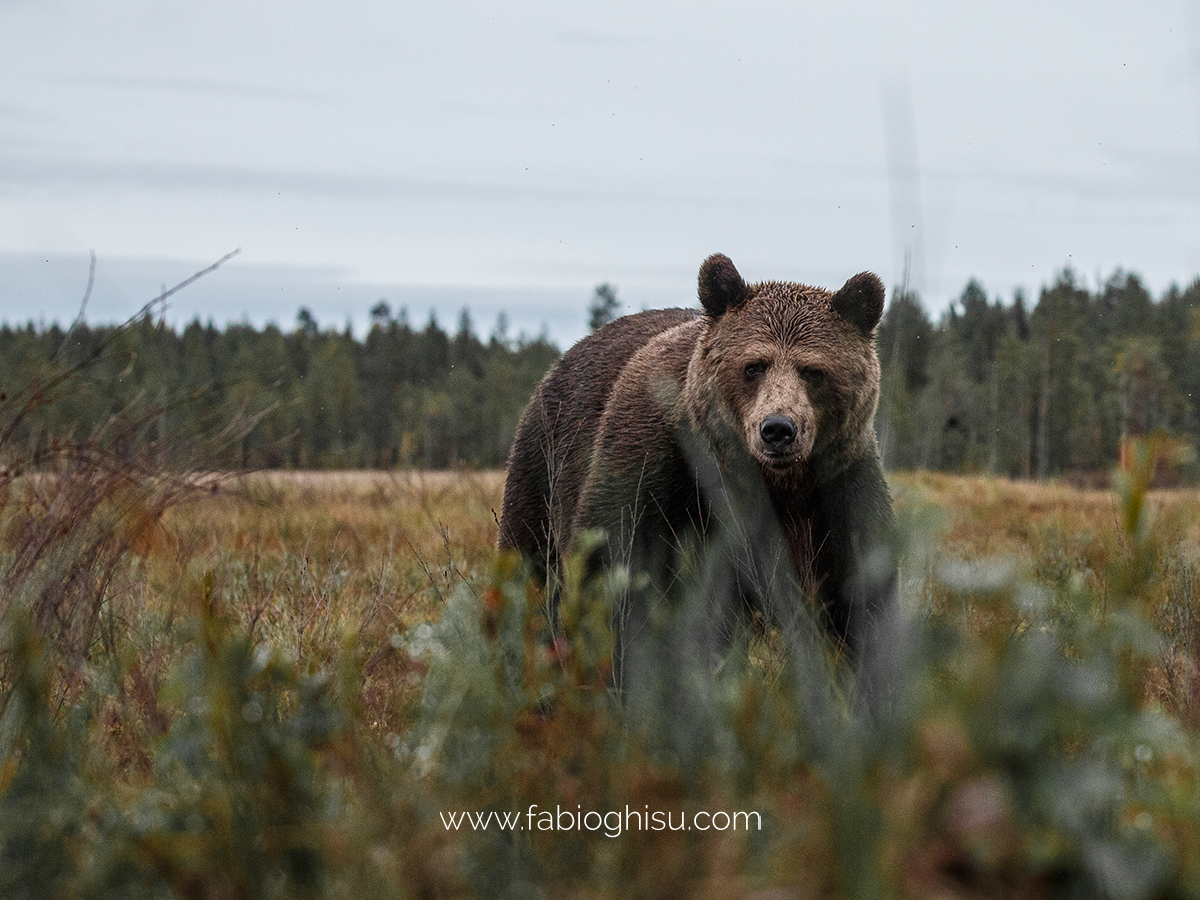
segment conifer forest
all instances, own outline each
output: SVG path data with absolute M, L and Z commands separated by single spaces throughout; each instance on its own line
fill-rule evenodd
M 148 314 L 128 327 L 7 324 L 0 328 L 0 372 L 7 389 L 50 382 L 63 368 L 84 365 L 70 392 L 17 422 L 9 443 L 34 450 L 55 440 L 80 440 L 106 432 L 151 449 L 165 423 L 171 431 L 240 418 L 247 423 L 242 436 L 198 463 L 212 469 L 279 468 L 295 469 L 492 468 L 503 466 L 521 412 L 538 381 L 561 352 L 545 338 L 511 340 L 500 330 L 483 340 L 465 309 L 452 333 L 431 318 L 421 327 L 380 300 L 365 336 L 319 327 L 309 311 L 301 308 L 293 328 L 191 323 L 179 332 Z M 945 313 L 935 319 L 915 293 L 893 289 L 877 338 L 883 376 L 877 426 L 884 463 L 889 469 L 991 474 L 1040 479 L 1065 474 L 1103 473 L 1117 463 L 1123 439 L 1159 433 L 1194 448 L 1200 437 L 1200 280 L 1153 297 L 1137 275 L 1120 269 L 1095 287 L 1064 269 L 1031 300 L 1022 294 L 990 298 L 983 285 L 972 279 Z M 616 289 L 604 283 L 592 299 L 589 322 L 594 328 L 613 314 Z M 161 409 L 145 429 L 113 428 L 113 419 Z

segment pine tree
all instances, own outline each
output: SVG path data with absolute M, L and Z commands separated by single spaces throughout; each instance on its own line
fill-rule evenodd
M 594 332 L 615 318 L 619 307 L 616 288 L 606 282 L 595 287 L 592 300 L 588 308 L 589 315 L 588 324 L 589 330 Z

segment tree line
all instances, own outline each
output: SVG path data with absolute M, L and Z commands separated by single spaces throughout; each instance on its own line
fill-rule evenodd
M 41 447 L 108 434 L 129 453 L 236 421 L 244 424 L 223 443 L 206 442 L 200 464 L 220 468 L 279 467 L 291 468 L 492 467 L 503 465 L 520 416 L 538 381 L 561 354 L 545 337 L 509 339 L 503 319 L 487 341 L 477 336 L 466 309 L 451 333 L 432 317 L 420 328 L 382 301 L 371 310 L 369 331 L 360 339 L 348 329 L 321 329 L 308 310 L 301 309 L 293 330 L 233 323 L 221 329 L 195 321 L 178 331 L 149 314 L 125 326 L 0 326 L 0 424 L 5 446 L 33 459 Z M 990 298 L 974 279 L 935 324 L 913 291 L 894 290 L 877 335 L 883 377 L 877 426 L 886 467 L 992 473 L 1027 478 L 1107 470 L 1118 460 L 1124 437 L 1158 433 L 1200 445 L 1200 280 L 1153 298 L 1138 276 L 1120 269 L 1093 290 L 1065 269 L 1040 294 L 1032 309 L 1020 291 L 1008 302 Z M 599 285 L 587 311 L 593 329 L 614 316 L 618 305 L 614 287 Z M 82 366 L 67 388 L 22 412 L 25 401 L 73 366 Z M 113 428 L 112 422 L 132 419 L 139 427 Z
M 122 440 L 158 448 L 169 436 L 176 443 L 236 419 L 244 424 L 223 443 L 208 441 L 199 464 L 217 468 L 270 468 L 491 467 L 503 465 L 520 415 L 539 380 L 560 354 L 545 337 L 509 339 L 503 317 L 489 340 L 480 340 L 465 309 L 453 334 L 444 330 L 432 315 L 424 328 L 412 327 L 404 310 L 396 314 L 382 301 L 371 310 L 370 330 L 360 340 L 349 330 L 321 330 L 308 309 L 300 310 L 294 330 L 233 323 L 222 329 L 195 320 L 180 332 L 149 315 L 124 327 L 0 327 L 0 369 L 6 389 L 0 401 L 0 428 L 7 428 L 18 412 L 13 402 L 23 382 L 31 385 L 25 396 L 54 381 L 58 373 L 87 362 L 66 388 L 18 422 L 8 446 L 20 447 L 24 458 L 36 458 L 39 447 L 111 434 Z M 142 427 L 113 427 L 112 422 L 136 422 L 142 416 Z M 116 449 L 137 453 L 140 447 L 126 446 Z
M 924 468 L 955 472 L 983 472 L 1038 479 L 1065 473 L 1106 471 L 1118 461 L 1124 439 L 1159 433 L 1195 447 L 1200 441 L 1200 279 L 1183 289 L 1173 285 L 1156 301 L 1136 274 L 1119 269 L 1092 291 L 1068 268 L 1042 289 L 1032 310 L 1020 291 L 1007 303 L 989 300 L 984 288 L 974 279 L 935 325 L 912 292 L 895 291 L 877 333 L 883 380 L 877 424 L 885 466 L 900 469 Z

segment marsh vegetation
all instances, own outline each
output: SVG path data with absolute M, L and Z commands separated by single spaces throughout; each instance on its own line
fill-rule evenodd
M 51 474 L 8 478 L 4 498 L 0 847 L 5 893 L 16 896 L 502 896 L 720 896 L 1126 896 L 1193 896 L 1200 888 L 1196 746 L 1200 691 L 1196 662 L 1200 499 L 1194 491 L 1150 491 L 1135 468 L 1117 493 L 976 477 L 898 473 L 891 482 L 911 539 L 903 562 L 903 600 L 913 625 L 900 673 L 903 708 L 870 725 L 845 707 L 822 736 L 811 733 L 794 673 L 766 639 L 722 675 L 713 718 L 695 759 L 678 760 L 654 732 L 630 732 L 605 697 L 601 646 L 548 646 L 539 638 L 541 598 L 513 562 L 492 552 L 502 474 L 268 473 L 195 481 L 121 469 L 110 458 L 69 453 Z M 509 831 L 447 828 L 443 812 L 527 811 L 540 810 L 755 810 L 763 819 L 762 831 Z M 669 703 L 655 727 L 673 727 Z

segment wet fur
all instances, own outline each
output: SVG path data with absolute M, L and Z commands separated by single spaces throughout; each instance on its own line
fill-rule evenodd
M 892 598 L 895 567 L 880 560 L 892 519 L 890 499 L 879 462 L 873 423 L 881 377 L 872 334 L 882 308 L 882 287 L 872 274 L 857 275 L 836 293 L 800 284 L 773 282 L 746 285 L 727 257 L 713 256 L 701 268 L 698 288 L 703 311 L 675 309 L 641 313 L 612 322 L 572 348 L 540 385 L 520 425 L 509 464 L 498 544 L 534 560 L 543 578 L 556 568 L 585 528 L 602 528 L 608 537 L 592 561 L 597 569 L 620 561 L 651 575 L 654 590 L 630 602 L 644 605 L 652 595 L 668 593 L 679 572 L 680 549 L 730 527 L 745 530 L 741 554 L 728 591 L 754 595 L 753 581 L 771 581 L 756 593 L 777 593 L 781 556 L 793 599 L 799 591 L 818 600 L 829 632 L 853 652 Z M 785 416 L 797 426 L 795 444 L 775 453 L 763 440 L 760 424 L 770 415 Z M 765 512 L 765 526 L 745 524 L 746 517 Z

